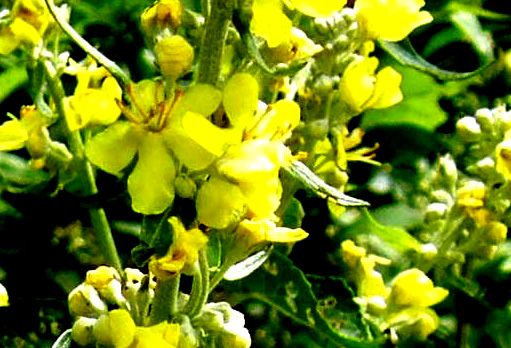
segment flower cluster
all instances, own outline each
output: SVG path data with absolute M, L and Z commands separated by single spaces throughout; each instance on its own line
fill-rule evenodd
M 390 329 L 401 339 L 412 336 L 421 339 L 425 339 L 438 328 L 439 320 L 435 312 L 430 307 L 444 300 L 448 295 L 448 290 L 440 287 L 435 287 L 432 281 L 421 270 L 414 268 L 403 271 L 396 275 L 387 287 L 382 276 L 375 268 L 378 265 L 390 265 L 390 260 L 368 253 L 364 248 L 356 246 L 352 240 L 345 240 L 341 245 L 341 254 L 348 267 L 352 270 L 357 290 L 358 302 L 365 307 L 370 319 L 375 321 L 379 326 L 381 330 Z

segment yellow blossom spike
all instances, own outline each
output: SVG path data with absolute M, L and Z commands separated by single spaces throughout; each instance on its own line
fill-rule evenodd
M 285 0 L 285 2 L 289 7 L 295 8 L 299 11 L 309 16 L 314 17 L 327 17 L 333 14 L 334 12 L 339 11 L 346 5 L 347 1 L 345 0 Z
M 208 226 L 219 229 L 227 227 L 230 223 L 234 221 L 240 216 L 243 211 L 246 200 L 238 186 L 234 184 L 224 180 L 218 176 L 214 175 L 199 189 L 197 196 L 196 203 L 198 218 L 200 222 Z
M 93 137 L 85 146 L 86 155 L 92 163 L 109 173 L 113 174 L 117 174 L 129 164 L 133 159 L 137 151 L 138 143 L 138 137 L 135 133 L 131 124 L 125 121 L 120 121 L 111 125 L 107 129 Z
M 223 105 L 226 112 L 232 125 L 235 127 L 242 129 L 253 119 L 258 106 L 258 98 L 259 88 L 257 80 L 249 74 L 245 73 L 239 73 L 232 76 L 227 82 L 224 88 L 223 95 Z
M 21 149 L 25 146 L 25 143 L 28 139 L 28 134 L 22 122 L 17 119 L 13 119 L 3 123 L 0 127 L 0 151 L 9 151 Z
M 165 145 L 163 137 L 160 133 L 156 133 L 148 132 L 139 143 L 138 150 L 138 161 L 133 171 L 128 178 L 128 191 L 132 200 L 132 207 L 134 211 L 144 214 L 157 214 L 161 213 L 172 204 L 174 197 L 174 187 L 175 171 L 174 160 L 171 154 Z
M 428 11 L 419 11 L 425 4 L 425 0 L 409 0 L 405 1 L 397 0 L 356 0 L 354 7 L 358 22 L 364 33 L 368 39 L 377 39 L 379 38 L 390 41 L 400 41 L 410 34 L 416 28 L 430 22 L 434 19 Z
M 282 5 L 280 1 L 276 0 L 254 0 L 252 8 L 253 12 L 253 16 L 251 21 L 250 28 L 253 32 L 265 39 L 269 47 L 275 47 L 279 45 L 283 42 L 289 41 L 291 35 L 292 23 L 290 19 L 282 12 Z
M 399 306 L 407 306 L 428 307 L 443 301 L 448 296 L 449 292 L 448 290 L 440 287 L 435 287 L 432 280 L 423 272 L 418 269 L 414 268 L 399 273 L 394 279 L 392 283 L 391 293 L 389 298 L 389 302 Z

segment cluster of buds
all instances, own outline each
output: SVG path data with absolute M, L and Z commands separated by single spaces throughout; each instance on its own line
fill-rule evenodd
M 226 303 L 207 303 L 200 312 L 191 319 L 185 314 L 178 313 L 172 321 L 165 320 L 155 324 L 151 322 L 151 305 L 158 290 L 157 282 L 137 269 L 125 268 L 125 279 L 121 280 L 119 273 L 111 267 L 101 266 L 94 270 L 88 272 L 85 281 L 74 289 L 69 295 L 68 301 L 70 312 L 75 318 L 71 336 L 80 346 L 92 346 L 96 344 L 107 347 L 122 348 L 139 348 L 152 346 L 164 348 L 195 347 L 211 346 L 212 343 L 223 347 L 231 345 L 235 348 L 248 348 L 252 342 L 249 333 L 244 326 L 244 315 L 234 310 Z M 179 311 L 183 311 L 189 298 L 186 294 L 180 293 L 177 306 Z
M 356 300 L 365 310 L 368 319 L 376 323 L 381 331 L 390 330 L 391 339 L 395 341 L 412 337 L 424 340 L 439 327 L 439 319 L 435 312 L 430 307 L 444 300 L 448 295 L 448 290 L 434 286 L 433 281 L 427 277 L 425 273 L 415 267 L 398 273 L 390 282 L 385 282 L 381 273 L 374 268 L 378 266 L 387 266 L 392 262 L 385 258 L 368 253 L 364 248 L 357 246 L 352 240 L 345 240 L 341 245 L 341 256 L 352 272 L 353 277 L 352 281 L 356 284 L 357 294 Z
M 191 68 L 194 58 L 194 49 L 183 36 L 179 35 L 178 31 L 181 24 L 184 10 L 180 0 L 162 0 L 156 2 L 145 10 L 141 17 L 141 27 L 154 51 L 155 57 L 161 72 L 164 77 L 171 80 L 175 80 L 181 76 Z
M 459 119 L 456 125 L 459 149 L 454 158 L 449 154 L 440 157 L 427 179 L 421 183 L 428 194 L 428 205 L 426 209 L 424 228 L 418 237 L 428 242 L 432 242 L 439 250 L 439 256 L 455 263 L 463 263 L 468 255 L 485 259 L 491 258 L 495 253 L 499 245 L 506 240 L 509 221 L 508 213 L 511 206 L 511 197 L 509 191 L 508 165 L 509 160 L 508 153 L 511 149 L 510 139 L 511 113 L 501 106 L 495 109 L 480 109 L 472 116 L 466 116 Z

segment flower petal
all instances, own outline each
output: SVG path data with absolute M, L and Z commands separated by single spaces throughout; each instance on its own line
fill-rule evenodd
M 10 151 L 20 149 L 24 147 L 25 143 L 28 139 L 28 135 L 27 132 L 20 121 L 16 119 L 12 119 L 12 120 L 4 122 L 0 127 L 0 151 Z
M 132 161 L 137 151 L 138 139 L 131 124 L 126 121 L 120 121 L 111 125 L 106 129 L 92 138 L 85 146 L 85 151 L 87 156 L 91 162 L 105 171 L 112 174 L 117 174 Z
M 217 176 L 212 176 L 209 180 L 202 185 L 197 194 L 196 206 L 199 221 L 204 224 L 211 227 L 220 229 L 226 227 L 238 217 L 243 211 L 246 200 L 240 190 L 236 185 L 224 180 Z
M 231 123 L 235 127 L 242 129 L 251 121 L 254 116 L 258 106 L 258 99 L 259 87 L 256 79 L 249 74 L 243 73 L 239 73 L 232 76 L 227 82 L 224 88 L 223 101 L 223 105 Z
M 309 16 L 316 17 L 327 17 L 331 15 L 335 12 L 340 10 L 346 5 L 347 1 L 345 0 L 288 0 L 284 2 L 286 2 L 290 7 L 294 7 L 299 11 Z
M 157 214 L 161 213 L 172 204 L 175 195 L 174 190 L 175 167 L 173 158 L 166 146 L 162 134 L 149 132 L 141 139 L 138 149 L 138 161 L 133 171 L 128 178 L 128 191 L 132 199 L 132 207 L 134 211 L 144 214 Z

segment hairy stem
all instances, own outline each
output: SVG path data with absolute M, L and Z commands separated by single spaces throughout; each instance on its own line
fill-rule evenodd
M 234 5 L 234 0 L 211 0 L 211 11 L 208 16 L 202 41 L 199 62 L 198 76 L 197 81 L 200 83 L 206 83 L 216 86 L 219 79 L 224 48 L 228 27 L 232 17 Z
M 108 264 L 115 267 L 121 275 L 122 273 L 122 266 L 105 212 L 102 208 L 89 208 L 89 212 L 92 225 L 95 231 L 102 252 L 105 257 Z M 81 181 L 81 186 L 85 195 L 93 195 L 98 193 L 93 170 L 91 165 L 85 157 L 83 142 L 79 131 L 71 131 L 68 126 L 67 122 L 64 122 L 66 126 L 65 129 L 70 150 L 79 169 L 79 178 Z M 50 93 L 53 99 L 58 113 L 62 119 L 66 121 L 66 111 L 63 103 L 65 94 L 62 84 L 56 73 L 55 69 L 49 60 L 45 60 L 44 65 L 46 73 L 46 78 Z

